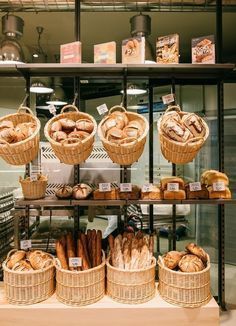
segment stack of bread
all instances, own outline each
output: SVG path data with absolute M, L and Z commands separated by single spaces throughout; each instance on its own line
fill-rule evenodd
M 180 251 L 171 251 L 164 255 L 163 258 L 164 263 L 166 267 L 172 270 L 189 273 L 202 271 L 203 270 L 207 267 L 208 257 L 207 253 L 204 250 L 204 249 L 199 246 L 193 243 L 189 243 L 186 247 L 186 251 L 178 252 Z
M 212 199 L 230 199 L 231 197 L 231 193 L 228 186 L 229 186 L 229 180 L 226 174 L 215 170 L 208 170 L 203 173 L 201 177 L 201 184 L 206 186 L 209 193 L 209 198 Z
M 71 144 L 86 139 L 92 133 L 94 129 L 94 125 L 92 121 L 88 119 L 80 119 L 76 121 L 73 120 L 68 118 L 63 118 L 53 122 L 50 128 L 49 133 L 50 136 L 54 141 L 65 144 Z
M 93 230 L 88 230 L 86 234 L 80 232 L 75 242 L 70 232 L 56 241 L 56 253 L 61 265 L 62 269 L 73 271 L 80 271 L 87 270 L 94 267 L 99 266 L 102 262 L 102 233 L 99 229 L 97 232 L 94 228 Z M 70 265 L 70 258 L 77 258 L 75 257 L 81 258 L 81 266 L 74 267 Z
M 117 268 L 124 270 L 137 270 L 146 268 L 151 266 L 152 262 L 154 247 L 154 240 L 153 236 L 146 235 L 139 231 L 136 234 L 124 232 L 123 235 L 118 235 L 115 239 L 111 234 L 108 239 L 110 250 L 110 261 L 111 265 Z
M 151 185 L 151 186 L 147 192 L 142 186 L 141 195 L 141 199 L 144 200 L 158 200 L 162 199 L 162 193 L 160 187 L 156 185 Z
M 96 189 L 93 193 L 93 198 L 96 200 L 114 200 L 118 199 L 118 188 L 113 187 L 112 186 L 110 191 L 101 191 L 98 189 Z
M 102 131 L 104 136 L 109 142 L 117 144 L 124 144 L 132 142 L 139 138 L 143 133 L 144 131 L 143 126 L 139 120 L 137 119 L 129 120 L 128 115 L 124 112 L 119 111 L 115 111 L 108 115 L 108 116 L 105 120 L 102 126 Z
M 53 260 L 52 256 L 45 252 L 40 250 L 32 250 L 30 251 L 18 250 L 11 255 L 10 255 L 8 260 L 7 261 L 6 266 L 10 269 L 14 271 L 19 271 L 24 272 L 36 270 L 40 270 L 47 267 L 52 265 L 53 264 Z
M 55 194 L 57 198 L 62 199 L 68 199 L 72 197 L 75 199 L 85 199 L 92 193 L 92 189 L 89 185 L 82 183 L 74 186 L 73 188 L 68 185 L 65 185 L 61 187 L 57 190 Z
M 181 200 L 186 198 L 185 189 L 185 185 L 183 179 L 174 176 L 172 177 L 163 178 L 161 181 L 161 188 L 163 199 L 174 199 Z
M 123 199 L 126 200 L 138 200 L 140 197 L 140 191 L 141 191 L 140 187 L 136 185 L 132 185 L 132 190 L 128 192 L 122 192 L 119 188 L 118 193 L 118 199 L 123 200 Z
M 4 120 L 0 122 L 0 142 L 2 140 L 10 144 L 19 142 L 24 140 L 31 136 L 35 132 L 37 125 L 33 122 L 28 122 L 20 123 L 16 125 L 14 125 L 12 121 L 8 120 Z

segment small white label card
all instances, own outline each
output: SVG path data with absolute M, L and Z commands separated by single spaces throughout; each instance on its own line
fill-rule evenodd
M 55 116 L 56 114 L 56 107 L 52 104 L 51 103 L 48 107 L 50 113 Z
M 82 266 L 82 257 L 70 257 L 69 260 L 69 267 L 75 267 L 73 268 L 80 267 Z
M 225 183 L 221 181 L 222 182 L 217 182 L 213 183 L 213 191 L 225 191 Z
M 120 192 L 131 192 L 132 190 L 132 184 L 130 183 L 120 183 Z
M 102 192 L 107 192 L 111 191 L 111 183 L 99 183 L 99 191 Z
M 168 183 L 167 186 L 167 190 L 170 191 L 179 191 L 179 183 Z
M 31 248 L 32 246 L 31 240 L 21 240 L 20 243 L 20 247 L 22 250 L 26 250 Z
M 33 181 L 37 181 L 38 179 L 38 174 L 34 172 L 33 171 L 30 175 L 30 180 Z
M 102 115 L 106 113 L 107 111 L 108 113 L 108 109 L 106 104 L 103 104 L 97 107 L 97 112 L 98 110 L 99 115 Z
M 189 183 L 189 187 L 190 191 L 194 191 L 192 192 L 196 191 L 200 191 L 201 189 L 201 183 L 199 182 L 192 182 L 194 183 Z
M 142 191 L 143 193 L 150 192 L 151 192 L 153 188 L 153 184 L 144 184 L 142 187 Z
M 169 94 L 162 96 L 162 98 L 163 104 L 167 105 L 173 103 L 175 100 L 175 95 L 173 94 Z

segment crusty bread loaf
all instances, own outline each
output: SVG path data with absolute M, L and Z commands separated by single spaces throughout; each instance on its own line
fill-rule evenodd
M 194 137 L 204 137 L 206 132 L 206 131 L 202 118 L 197 115 L 194 113 L 187 113 L 189 114 L 184 114 L 182 118 L 182 122 L 187 129 L 191 132 Z
M 163 258 L 165 266 L 172 270 L 176 268 L 178 265 L 182 257 L 186 254 L 185 252 L 173 251 L 169 251 Z
M 229 184 L 229 180 L 226 174 L 225 173 L 214 170 L 208 170 L 204 172 L 201 177 L 201 183 L 206 185 L 209 186 L 213 185 L 213 183 L 220 182 L 224 182 L 225 186 L 228 186 Z
M 205 184 L 201 185 L 201 190 L 195 191 L 190 191 L 190 188 L 188 183 L 185 188 L 186 192 L 186 197 L 189 199 L 208 199 L 209 197 L 209 193 L 207 188 Z
M 162 199 L 162 194 L 161 189 L 157 186 L 153 185 L 152 188 L 153 189 L 149 192 L 145 192 L 141 191 L 141 199 L 144 200 L 157 200 Z
M 207 254 L 204 250 L 204 249 L 194 243 L 190 243 L 188 244 L 187 244 L 185 248 L 192 254 L 193 254 L 197 256 L 205 263 L 207 262 L 208 258 Z
M 183 256 L 179 262 L 178 265 L 181 271 L 190 273 L 191 272 L 197 272 L 201 271 L 205 268 L 203 263 L 201 259 L 195 255 L 190 254 L 186 254 L 188 255 Z
M 161 181 L 161 189 L 162 191 L 167 190 L 168 183 L 175 183 L 179 184 L 179 188 L 180 190 L 184 190 L 185 188 L 185 184 L 182 178 L 177 177 L 173 176 L 174 177 L 170 177 L 162 178 Z
M 214 191 L 212 186 L 210 186 L 207 188 L 209 193 L 209 198 L 212 199 L 231 199 L 232 195 L 231 196 L 231 192 L 227 186 L 226 185 L 225 190 L 219 191 Z
M 172 199 L 176 200 L 182 200 L 186 198 L 186 194 L 184 190 L 175 191 L 171 191 L 165 190 L 163 193 L 163 198 L 169 200 L 167 199 L 172 200 Z
M 164 119 L 161 125 L 162 130 L 163 132 L 168 138 L 178 142 L 185 142 L 192 137 L 192 135 L 190 131 L 181 123 L 183 122 L 178 122 L 177 120 L 173 119 L 169 118 L 171 119 Z

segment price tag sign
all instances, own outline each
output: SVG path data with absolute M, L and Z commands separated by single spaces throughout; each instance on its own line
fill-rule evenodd
M 111 183 L 99 183 L 99 191 L 102 192 L 107 192 L 111 191 Z
M 99 115 L 102 115 L 106 113 L 107 111 L 108 113 L 108 109 L 106 104 L 103 104 L 97 107 L 97 112 L 98 110 Z
M 225 183 L 223 182 L 217 182 L 213 183 L 213 191 L 225 191 Z
M 177 183 L 168 183 L 167 186 L 167 190 L 170 191 L 179 191 L 179 184 Z
M 31 240 L 21 240 L 20 243 L 20 247 L 22 250 L 26 250 L 31 248 L 32 246 Z
M 162 98 L 163 104 L 167 105 L 173 103 L 175 100 L 175 95 L 173 94 L 167 94 L 169 95 L 162 96 Z
M 38 179 L 38 174 L 36 173 L 31 173 L 30 178 L 31 181 L 37 181 Z
M 153 185 L 151 184 L 144 184 L 142 187 L 142 192 L 144 193 L 151 192 L 153 188 Z
M 53 115 L 55 116 L 56 114 L 56 107 L 54 105 L 50 104 L 48 107 L 49 112 Z
M 132 190 L 132 184 L 130 183 L 121 183 L 120 186 L 120 192 L 131 192 Z
M 80 267 L 82 266 L 82 258 L 80 257 L 70 257 L 69 260 L 69 267 L 75 267 L 73 268 Z
M 201 189 L 201 183 L 199 182 L 195 182 L 193 183 L 189 183 L 189 187 L 190 191 L 194 191 L 192 192 L 196 191 L 200 191 Z

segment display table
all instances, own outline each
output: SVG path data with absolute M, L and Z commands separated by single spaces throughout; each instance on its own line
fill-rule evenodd
M 138 326 L 165 325 L 185 326 L 183 325 L 200 326 L 198 325 L 214 326 L 219 324 L 219 307 L 213 298 L 206 306 L 199 308 L 182 308 L 167 303 L 158 295 L 152 300 L 146 303 L 137 305 L 129 305 L 116 303 L 106 296 L 97 303 L 83 307 L 72 307 L 59 303 L 56 298 L 55 294 L 47 300 L 41 303 L 28 306 L 17 306 L 8 304 L 4 298 L 3 281 L 0 284 L 0 321 L 1 326 L 33 326 L 50 325 L 63 326 L 67 325 L 74 326 L 82 325 L 83 326 L 129 326 L 133 325 Z

